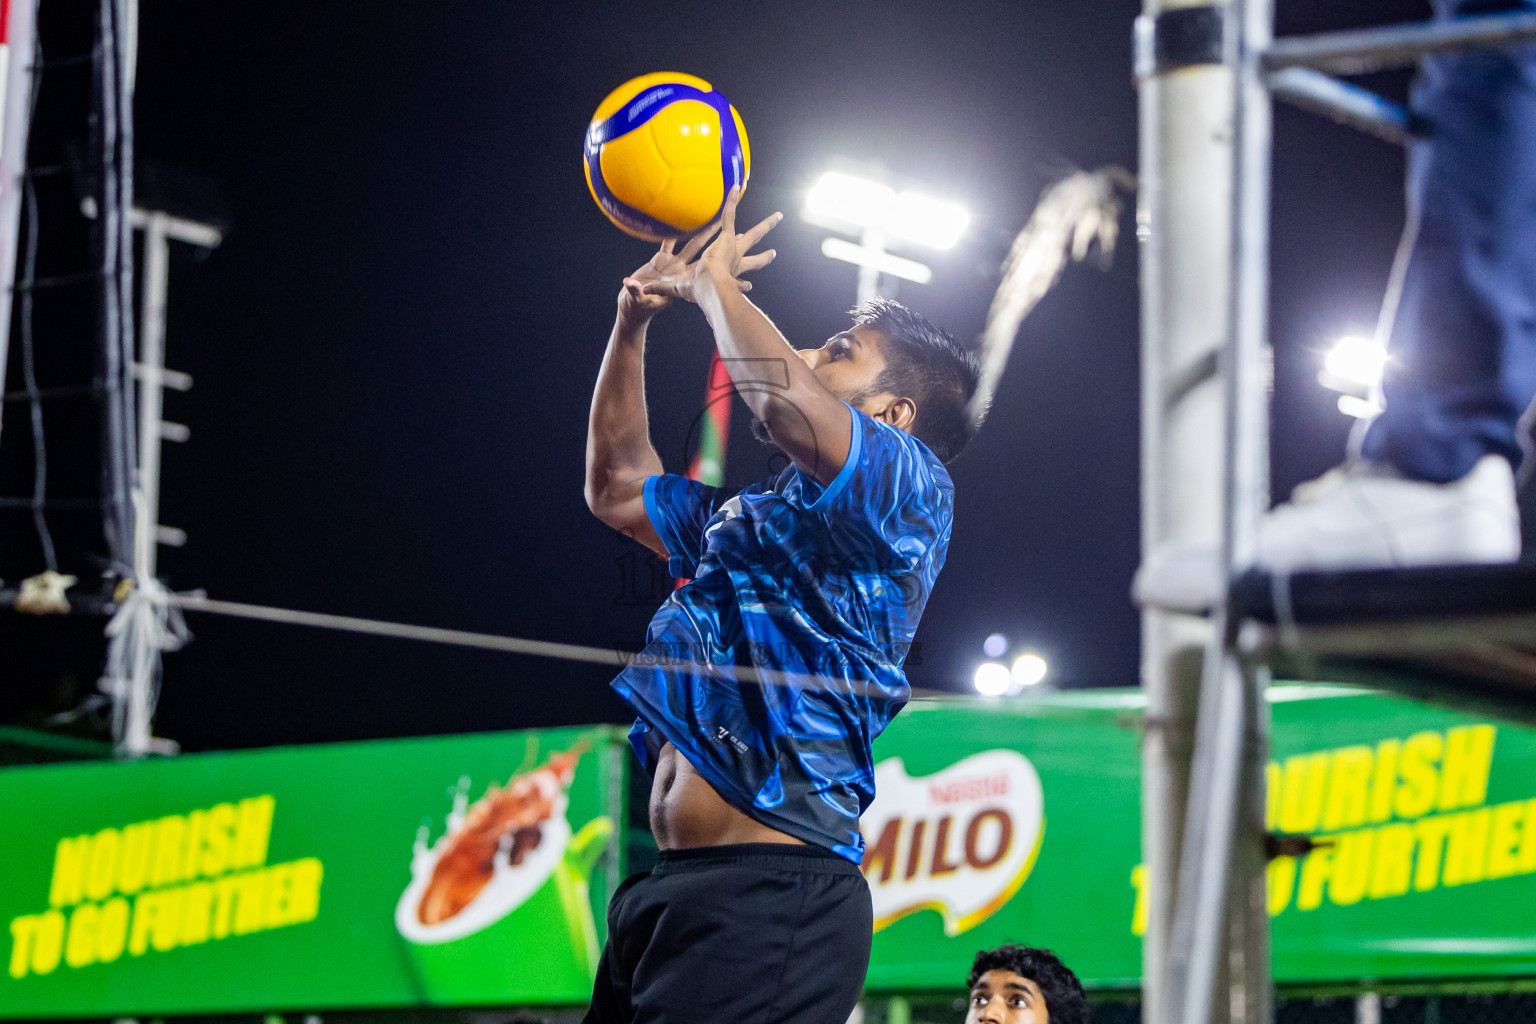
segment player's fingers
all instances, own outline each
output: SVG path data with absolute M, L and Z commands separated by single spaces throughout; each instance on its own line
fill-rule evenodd
M 769 264 L 776 258 L 776 250 L 767 250 L 761 253 L 755 254 L 742 258 L 738 264 L 738 272 L 744 272 L 756 270 Z
M 721 232 L 734 236 L 735 232 L 735 218 L 736 208 L 742 192 L 739 186 L 733 186 L 727 196 L 721 212 Z
M 688 239 L 683 248 L 678 255 L 684 262 L 691 261 L 720 228 L 720 220 L 715 220 L 701 229 Z
M 669 254 L 673 253 L 676 239 L 667 238 L 661 242 L 660 251 L 663 254 Z
M 746 292 L 752 290 L 752 282 L 744 280 L 738 278 L 736 281 L 738 287 L 742 292 Z
M 626 292 L 633 296 L 638 297 L 643 293 L 643 286 L 639 281 L 631 277 L 627 277 L 623 280 L 622 285 Z
M 679 293 L 676 282 L 664 281 L 646 283 L 642 289 L 642 295 L 659 298 L 670 298 L 677 297 Z
M 783 213 L 776 212 L 761 221 L 741 236 L 739 244 L 740 251 L 748 251 L 760 241 L 764 235 L 782 221 Z

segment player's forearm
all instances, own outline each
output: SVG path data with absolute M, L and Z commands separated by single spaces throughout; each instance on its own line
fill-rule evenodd
M 744 296 L 734 281 L 727 277 L 717 279 L 706 276 L 697 290 L 696 300 L 713 330 L 722 359 L 762 360 L 770 364 L 775 386 L 771 389 L 747 389 L 740 394 L 756 416 L 771 427 L 773 420 L 783 412 L 783 398 L 796 405 L 803 399 L 835 401 L 797 354 L 787 340 L 766 315 Z M 785 368 L 787 391 L 779 392 L 779 364 Z
M 710 323 L 723 359 L 764 360 L 776 378 L 780 364 L 784 369 L 786 387 L 781 392 L 777 378 L 771 388 L 746 388 L 739 392 L 754 414 L 763 422 L 774 441 L 802 469 L 826 485 L 842 466 L 849 450 L 852 425 L 844 403 L 825 388 L 764 313 L 742 295 L 735 282 L 728 277 L 709 277 L 695 290 L 695 299 Z
M 646 324 L 630 325 L 619 319 L 615 324 L 599 372 L 591 406 L 586 461 L 585 489 L 588 502 L 595 509 L 616 491 L 645 477 L 663 472 L 661 462 L 650 440 L 646 407 L 643 368 Z

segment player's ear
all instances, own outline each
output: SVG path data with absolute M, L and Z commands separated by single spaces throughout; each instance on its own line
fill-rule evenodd
M 916 417 L 916 405 L 910 398 L 899 397 L 891 399 L 879 418 L 899 429 L 910 432 Z

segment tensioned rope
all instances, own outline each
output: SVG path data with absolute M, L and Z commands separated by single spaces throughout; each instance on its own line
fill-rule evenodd
M 762 685 L 848 690 L 849 679 L 796 672 L 735 665 L 682 656 L 657 657 L 642 652 L 399 623 L 212 599 L 199 594 L 150 593 L 134 591 L 123 606 L 136 599 L 162 603 L 179 609 L 245 619 L 444 644 L 453 646 L 604 665 L 620 669 L 655 659 L 659 667 L 692 669 L 704 675 Z M 962 695 L 913 688 L 911 700 L 956 700 Z
M 463 647 L 614 666 L 624 668 L 634 657 L 621 651 L 574 644 L 520 638 L 453 629 L 405 624 L 348 616 L 300 611 L 245 603 L 211 599 L 200 595 L 170 594 L 166 601 L 183 609 L 240 618 L 444 644 Z

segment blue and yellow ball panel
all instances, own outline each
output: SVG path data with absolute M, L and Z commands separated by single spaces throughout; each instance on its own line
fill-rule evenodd
M 611 222 L 629 234 L 652 241 L 689 235 L 718 216 L 729 188 L 745 185 L 750 173 L 750 150 L 739 113 L 704 80 L 680 73 L 656 73 L 631 80 L 609 95 L 598 108 L 585 137 L 584 172 L 593 198 Z

